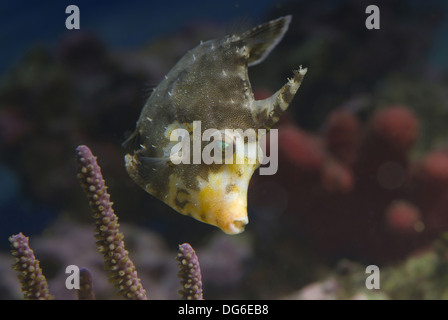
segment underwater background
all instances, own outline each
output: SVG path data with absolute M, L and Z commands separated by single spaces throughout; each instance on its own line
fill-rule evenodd
M 96 251 L 90 207 L 76 176 L 75 148 L 82 143 L 89 146 L 98 159 L 125 237 L 125 242 L 151 299 L 180 299 L 175 256 L 179 244 L 189 242 L 195 249 L 201 265 L 205 299 L 447 299 L 448 295 L 448 33 L 447 1 L 358 1 L 354 0 L 280 1 L 94 1 L 5 1 L 0 2 L 0 227 L 0 299 L 21 299 L 20 285 L 12 268 L 8 237 L 22 231 L 29 239 L 49 283 L 50 289 L 57 299 L 75 299 L 75 293 L 65 289 L 65 266 L 74 264 L 91 270 L 98 298 L 118 299 L 103 270 L 102 258 Z M 248 29 L 261 23 L 290 13 L 294 18 L 284 38 L 264 62 L 248 70 L 255 94 L 260 100 L 273 94 L 300 64 L 309 69 L 300 90 L 279 124 L 279 172 L 273 176 L 259 176 L 256 172 L 249 187 L 248 206 L 249 222 L 243 234 L 230 237 L 216 228 L 181 215 L 140 189 L 125 172 L 122 143 L 131 133 L 149 92 L 184 54 L 201 41 Z M 369 290 L 365 288 L 366 265 L 377 265 L 381 271 L 381 290 Z M 80 8 L 81 30 L 65 29 L 65 8 L 73 3 Z M 375 3 L 380 9 L 381 29 L 367 31 L 365 7 Z

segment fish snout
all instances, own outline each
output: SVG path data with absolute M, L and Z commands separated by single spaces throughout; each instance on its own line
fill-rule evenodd
M 232 235 L 241 233 L 245 230 L 245 226 L 248 224 L 247 209 L 245 208 L 233 208 L 231 207 L 226 210 L 229 210 L 228 213 L 223 215 L 225 219 L 217 225 L 221 230 L 228 234 Z
M 247 207 L 247 188 L 239 188 L 233 184 L 230 191 L 228 186 L 224 188 L 222 184 L 212 183 L 200 192 L 201 211 L 200 220 L 206 223 L 216 226 L 226 233 L 229 234 L 238 234 L 244 231 L 246 224 L 248 224 Z

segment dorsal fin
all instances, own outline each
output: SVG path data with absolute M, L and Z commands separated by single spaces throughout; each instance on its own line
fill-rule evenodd
M 253 66 L 263 61 L 269 54 L 274 47 L 280 42 L 288 28 L 293 16 L 289 15 L 268 22 L 260 25 L 246 32 L 241 35 L 242 39 L 246 42 L 249 50 L 249 55 L 248 66 Z

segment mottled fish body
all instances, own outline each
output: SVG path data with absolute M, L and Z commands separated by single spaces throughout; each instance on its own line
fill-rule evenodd
M 153 91 L 143 108 L 134 133 L 126 143 L 125 163 L 128 172 L 138 185 L 179 212 L 220 228 L 228 234 L 241 233 L 248 222 L 247 213 L 247 189 L 251 176 L 260 164 L 259 161 L 252 164 L 235 162 L 230 164 L 181 163 L 175 165 L 170 158 L 170 151 L 177 142 L 169 138 L 175 129 L 185 129 L 193 137 L 194 130 L 193 123 L 200 123 L 200 134 L 209 129 L 217 129 L 224 133 L 225 129 L 240 129 L 244 132 L 248 129 L 270 129 L 278 120 L 290 103 L 300 85 L 307 69 L 294 70 L 294 77 L 272 96 L 264 100 L 255 100 L 248 75 L 248 67 L 261 62 L 284 36 L 292 16 L 287 16 L 268 22 L 241 34 L 229 35 L 219 39 L 203 42 L 180 59 Z M 202 148 L 209 142 L 202 142 Z

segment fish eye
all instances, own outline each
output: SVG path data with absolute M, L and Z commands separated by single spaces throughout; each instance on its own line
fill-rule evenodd
M 227 150 L 229 150 L 230 144 L 226 142 L 222 141 L 221 140 L 220 145 L 221 151 L 224 152 Z
M 219 148 L 221 152 L 224 159 L 233 156 L 234 151 L 232 138 L 224 134 L 223 135 L 222 140 L 218 141 L 218 150 Z
M 218 150 L 220 150 L 222 154 L 223 157 L 226 158 L 226 154 L 228 158 L 229 157 L 233 154 L 231 147 L 232 146 L 230 143 L 223 141 L 219 141 L 218 144 Z

